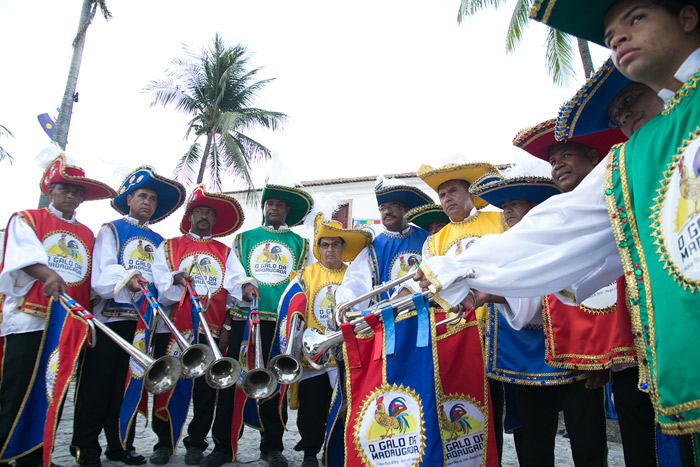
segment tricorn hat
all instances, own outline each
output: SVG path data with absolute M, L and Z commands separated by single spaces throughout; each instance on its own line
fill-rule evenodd
M 61 153 L 58 157 L 51 162 L 46 169 L 41 179 L 40 186 L 42 193 L 47 196 L 50 186 L 55 183 L 61 183 L 75 185 L 83 187 L 85 191 L 84 198 L 85 201 L 112 198 L 116 196 L 116 192 L 110 187 L 104 183 L 91 179 L 85 177 L 85 173 L 82 168 L 72 165 L 66 163 L 65 154 Z
M 345 246 L 342 256 L 342 261 L 352 261 L 372 240 L 372 234 L 366 230 L 358 229 L 345 229 L 337 220 L 324 221 L 323 214 L 319 212 L 315 217 L 314 228 L 314 238 L 313 253 L 316 258 L 320 260 L 320 254 L 318 245 L 319 239 L 326 237 L 341 237 L 345 242 Z
M 125 216 L 129 213 L 129 207 L 127 204 L 127 196 L 136 190 L 143 188 L 153 190 L 158 196 L 157 208 L 149 221 L 152 224 L 160 221 L 166 218 L 181 206 L 185 200 L 186 190 L 180 183 L 162 176 L 158 175 L 153 167 L 144 165 L 137 168 L 125 178 L 118 190 L 118 194 L 111 202 L 113 208 Z
M 477 163 L 455 164 L 448 164 L 436 169 L 428 165 L 422 164 L 416 175 L 437 192 L 440 185 L 451 180 L 466 180 L 470 185 L 482 176 L 491 173 L 497 176 L 498 172 L 497 168 L 490 163 L 482 162 Z M 488 203 L 478 197 L 472 197 L 474 206 L 478 209 L 485 207 Z
M 554 181 L 550 178 L 534 176 L 521 176 L 523 177 L 505 178 L 482 177 L 470 186 L 470 191 L 473 195 L 478 196 L 496 207 L 501 208 L 504 201 L 514 199 L 525 199 L 539 204 L 550 197 L 556 194 L 562 193 L 562 190 L 555 185 Z
M 450 218 L 443 210 L 442 206 L 437 204 L 426 204 L 409 210 L 404 216 L 406 220 L 426 230 L 427 230 L 430 224 L 437 221 L 443 221 L 450 224 Z
M 270 198 L 279 198 L 285 200 L 289 206 L 289 210 L 285 222 L 290 227 L 301 224 L 310 211 L 313 205 L 313 199 L 309 193 L 299 188 L 287 186 L 271 184 L 266 184 L 262 193 L 261 204 L 264 205 L 265 201 Z M 263 213 L 263 223 L 265 221 Z
M 429 196 L 417 187 L 409 185 L 401 180 L 394 178 L 385 178 L 381 175 L 377 180 L 375 187 L 375 193 L 378 205 L 388 202 L 395 201 L 399 201 L 403 203 L 410 209 L 422 205 L 435 202 Z
M 212 208 L 216 213 L 216 222 L 212 228 L 212 237 L 220 237 L 228 235 L 234 232 L 240 228 L 244 221 L 244 214 L 243 210 L 238 202 L 235 198 L 219 193 L 206 193 L 204 185 L 198 185 L 191 194 L 187 202 L 186 209 L 180 224 L 180 229 L 183 234 L 189 232 L 191 225 L 189 218 L 192 210 L 197 207 L 204 206 Z

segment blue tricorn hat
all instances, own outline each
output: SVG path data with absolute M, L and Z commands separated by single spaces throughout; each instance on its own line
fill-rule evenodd
M 559 141 L 610 129 L 610 122 L 607 111 L 609 103 L 620 91 L 632 81 L 622 75 L 614 66 L 611 59 L 608 59 L 599 69 L 582 87 L 574 96 L 561 107 L 555 126 L 555 138 Z
M 158 204 L 156 209 L 149 222 L 152 224 L 160 221 L 166 218 L 181 206 L 185 200 L 186 192 L 184 186 L 177 182 L 164 177 L 157 174 L 154 168 L 148 165 L 144 165 L 139 167 L 126 177 L 117 191 L 117 195 L 111 202 L 112 207 L 123 215 L 129 215 L 129 207 L 127 204 L 127 196 L 136 190 L 142 188 L 150 189 L 158 194 Z
M 386 202 L 399 201 L 403 203 L 410 209 L 415 207 L 434 203 L 433 199 L 417 187 L 406 184 L 395 179 L 382 179 L 375 187 L 375 193 L 378 205 Z
M 501 208 L 504 201 L 512 199 L 525 199 L 539 204 L 550 197 L 554 195 L 562 193 L 551 178 L 535 176 L 524 176 L 511 178 L 493 177 L 489 175 L 485 175 L 471 185 L 469 191 L 474 195 L 479 197 L 494 206 Z

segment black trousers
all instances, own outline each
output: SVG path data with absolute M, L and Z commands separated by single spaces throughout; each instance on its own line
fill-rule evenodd
M 286 425 L 287 419 L 287 405 L 285 399 L 281 408 L 282 422 L 280 418 L 278 408 L 280 401 L 280 396 L 278 392 L 272 397 L 259 402 L 258 409 L 263 426 L 261 433 L 260 452 L 283 451 L 283 444 L 282 439 L 284 431 L 283 421 Z M 222 453 L 233 458 L 233 454 L 231 442 L 231 424 L 235 395 L 235 386 L 219 391 L 219 395 L 214 423 L 212 429 L 212 437 L 215 444 L 214 451 Z M 233 321 L 227 354 L 231 358 L 238 359 L 243 334 L 247 321 Z M 275 337 L 276 322 L 262 320 L 260 326 L 264 365 L 267 366 L 267 357 Z
M 504 415 L 505 411 L 505 393 L 503 383 L 500 381 L 487 378 L 488 380 L 492 408 L 491 415 L 491 420 L 493 424 L 499 463 L 500 466 L 502 456 L 503 446 Z
M 649 395 L 639 390 L 637 386 L 639 374 L 638 367 L 632 367 L 618 372 L 612 372 L 611 378 L 615 409 L 618 417 L 625 461 L 626 466 L 656 466 L 656 432 L 654 410 Z
M 26 392 L 29 387 L 34 374 L 42 338 L 43 330 L 25 333 L 8 335 L 2 338 L 3 347 L 2 366 L 2 377 L 0 381 L 0 448 L 4 447 L 21 406 Z M 42 464 L 43 446 L 17 459 L 16 465 L 38 465 Z M 60 420 L 60 410 L 57 418 Z
M 297 451 L 304 451 L 305 455 L 316 455 L 321 449 L 324 443 L 326 427 L 333 389 L 328 378 L 328 374 L 325 373 L 299 382 L 298 392 L 299 406 L 297 416 L 297 425 L 301 438 L 294 448 Z
M 564 411 L 565 425 L 569 434 L 573 459 L 576 467 L 607 467 L 607 449 L 606 426 L 603 396 L 603 389 L 586 389 L 584 380 L 568 384 L 552 386 L 537 386 L 517 385 L 515 393 L 520 426 L 514 432 L 514 439 L 519 462 L 522 467 L 554 467 L 554 448 L 560 408 Z
M 107 443 L 106 453 L 118 456 L 124 451 L 121 444 L 119 434 L 119 413 L 123 399 L 130 358 L 129 354 L 103 333 L 99 332 L 97 336 L 97 345 L 93 348 L 88 348 L 83 352 L 80 374 L 76 390 L 76 397 L 71 448 L 72 453 L 80 460 L 95 462 L 99 460 L 102 452 L 98 439 L 100 432 L 104 430 Z M 128 342 L 132 342 L 137 323 L 134 319 L 108 323 L 107 326 Z M 130 426 L 126 442 L 127 451 L 133 450 L 135 417 Z
M 196 447 L 206 451 L 208 444 L 206 438 L 212 426 L 217 396 L 217 390 L 208 385 L 204 376 L 194 379 L 192 395 L 193 415 L 187 429 L 188 436 L 184 438 L 183 443 L 187 448 Z M 152 412 L 152 428 L 158 439 L 158 441 L 153 450 L 163 447 L 170 448 L 173 444 L 170 423 L 157 417 Z M 156 358 L 165 355 L 171 334 L 159 333 L 155 337 L 154 352 Z M 206 335 L 199 334 L 199 343 L 207 344 Z

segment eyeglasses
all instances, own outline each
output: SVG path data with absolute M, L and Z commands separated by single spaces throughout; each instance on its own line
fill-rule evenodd
M 391 203 L 393 204 L 385 205 L 380 205 L 378 209 L 380 213 L 383 213 L 390 210 L 393 211 L 398 211 L 404 207 L 400 204 L 396 203 Z
M 324 250 L 329 248 L 338 249 L 343 245 L 343 243 L 338 241 L 336 241 L 331 243 L 325 242 L 320 242 L 319 244 L 319 248 Z

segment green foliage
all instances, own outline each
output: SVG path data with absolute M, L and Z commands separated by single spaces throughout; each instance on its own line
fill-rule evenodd
M 284 113 L 250 107 L 259 93 L 272 79 L 255 81 L 260 68 L 248 70 L 249 60 L 246 48 L 240 44 L 229 48 L 217 33 L 212 44 L 199 53 L 192 52 L 186 46 L 187 57 L 183 59 L 174 59 L 166 79 L 151 81 L 144 91 L 154 94 L 151 105 L 174 106 L 176 110 L 192 116 L 187 127 L 185 138 L 194 140 L 188 152 L 181 157 L 175 169 L 175 176 L 190 185 L 194 169 L 198 165 L 200 169 L 195 183 L 202 183 L 206 171 L 210 181 L 217 190 L 221 189 L 223 175 L 229 175 L 238 180 L 243 180 L 252 188 L 250 173 L 252 163 L 271 157 L 269 149 L 245 135 L 246 131 L 261 126 L 275 131 L 281 128 L 287 117 Z

